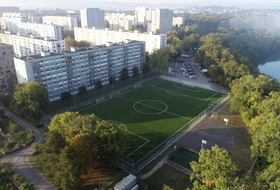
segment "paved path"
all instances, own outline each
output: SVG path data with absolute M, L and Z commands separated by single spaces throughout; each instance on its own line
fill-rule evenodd
M 28 182 L 30 183 L 34 183 L 34 189 L 39 190 L 55 190 L 56 188 L 52 183 L 43 176 L 43 174 L 30 164 L 28 157 L 33 153 L 33 150 L 30 144 L 27 146 L 21 149 L 15 151 L 1 158 L 1 161 L 8 164 L 11 167 L 15 168 L 16 172 Z M 5 112 L 6 116 L 8 117 L 14 122 L 18 124 L 24 128 L 28 130 L 31 129 L 34 131 L 34 135 L 35 139 L 34 142 L 36 142 L 40 145 L 43 141 L 43 136 L 38 130 L 28 123 L 17 117 L 8 111 Z

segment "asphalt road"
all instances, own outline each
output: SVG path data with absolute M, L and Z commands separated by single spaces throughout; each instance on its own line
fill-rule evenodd
M 30 164 L 28 157 L 33 153 L 33 150 L 30 144 L 27 146 L 21 149 L 15 151 L 1 158 L 1 161 L 8 164 L 11 167 L 15 168 L 17 174 L 19 174 L 22 178 L 23 176 L 25 180 L 30 183 L 34 183 L 34 189 L 39 190 L 55 190 L 56 188 L 52 183 L 43 176 L 43 174 Z M 8 111 L 5 112 L 6 116 L 8 117 L 14 122 L 21 126 L 27 130 L 31 129 L 34 131 L 34 135 L 35 139 L 34 142 L 41 144 L 43 141 L 43 136 L 36 128 L 17 117 Z

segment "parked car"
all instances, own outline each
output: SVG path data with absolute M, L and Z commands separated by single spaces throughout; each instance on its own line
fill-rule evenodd
M 186 77 L 189 77 L 189 74 L 187 72 L 183 72 L 182 75 Z
M 196 78 L 196 75 L 189 75 L 189 78 Z

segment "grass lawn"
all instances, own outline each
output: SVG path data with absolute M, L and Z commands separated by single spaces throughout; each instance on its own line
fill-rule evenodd
M 191 87 L 180 84 L 162 80 L 156 80 L 143 84 L 140 88 L 132 89 L 120 95 L 97 104 L 94 103 L 82 109 L 77 110 L 82 114 L 89 114 L 94 113 L 100 118 L 104 120 L 118 122 L 128 138 L 128 142 L 124 145 L 125 149 L 125 155 L 123 159 L 126 162 L 132 164 L 143 160 L 143 157 L 153 150 L 157 146 L 162 143 L 166 143 L 170 139 L 177 133 L 183 130 L 185 125 L 192 119 L 208 107 L 210 103 L 215 101 L 224 95 L 224 94 L 198 88 Z
M 144 182 L 148 185 L 148 189 L 151 190 L 162 190 L 164 184 L 176 190 L 184 190 L 189 187 L 190 189 L 192 186 L 192 184 L 189 178 L 190 178 L 190 176 L 166 164 L 164 164 L 160 169 L 155 172 L 152 176 L 144 180 Z

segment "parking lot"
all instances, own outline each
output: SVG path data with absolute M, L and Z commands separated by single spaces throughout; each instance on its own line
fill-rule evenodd
M 176 62 L 171 63 L 169 66 L 173 68 L 174 68 L 174 74 L 170 75 L 169 80 L 177 81 L 177 82 L 181 81 L 185 81 L 192 84 L 196 85 L 198 87 L 209 89 L 220 92 L 227 93 L 227 91 L 223 88 L 214 83 L 212 83 L 212 78 L 208 76 L 201 72 L 201 69 L 199 68 L 199 64 L 194 61 L 194 57 L 190 58 L 178 58 Z M 191 69 L 191 71 L 183 71 L 182 67 L 183 68 L 187 69 L 185 70 Z M 193 73 L 191 78 L 189 73 Z

